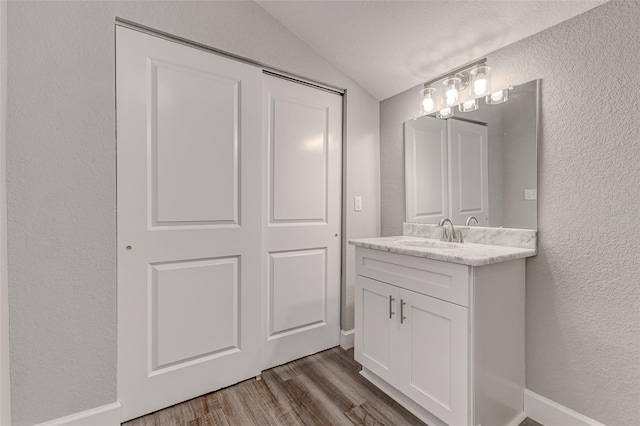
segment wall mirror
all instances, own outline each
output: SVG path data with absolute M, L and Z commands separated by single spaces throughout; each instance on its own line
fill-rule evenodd
M 437 223 L 444 217 L 450 218 L 455 225 L 465 225 L 470 217 L 477 218 L 477 226 L 490 226 L 529 229 L 537 229 L 537 165 L 539 80 L 535 80 L 512 88 L 508 93 L 507 101 L 497 104 L 483 99 L 478 101 L 478 109 L 468 112 L 460 112 L 459 108 L 455 106 L 454 116 L 446 119 L 437 118 L 434 113 L 404 122 L 405 181 L 406 222 Z

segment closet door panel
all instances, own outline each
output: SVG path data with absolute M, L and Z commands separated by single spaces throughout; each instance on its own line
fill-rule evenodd
M 341 239 L 342 97 L 338 95 L 265 74 L 263 78 L 263 159 L 264 163 L 263 194 L 264 204 L 263 225 L 264 244 L 263 253 L 265 269 L 263 273 L 263 370 L 335 346 L 339 344 Z
M 129 29 L 117 27 L 116 34 L 118 257 L 118 399 L 122 404 L 123 421 L 145 414 L 244 380 L 259 373 L 261 364 L 255 355 L 260 349 L 261 190 L 260 107 L 261 71 L 257 68 L 193 48 Z

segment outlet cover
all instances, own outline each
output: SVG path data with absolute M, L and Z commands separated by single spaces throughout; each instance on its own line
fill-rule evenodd
M 537 189 L 525 189 L 524 192 L 524 199 L 527 200 L 537 200 Z

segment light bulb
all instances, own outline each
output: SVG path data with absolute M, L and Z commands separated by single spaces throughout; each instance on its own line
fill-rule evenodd
M 430 97 L 424 97 L 422 102 L 424 111 L 427 112 L 429 112 L 433 110 L 435 106 L 434 100 Z
M 474 91 L 475 95 L 480 96 L 484 94 L 486 92 L 487 88 L 487 82 L 486 78 L 478 78 L 474 83 Z
M 502 100 L 503 96 L 503 90 L 491 93 L 490 97 L 493 102 L 498 102 Z
M 461 81 L 460 77 L 451 77 L 446 79 L 442 83 L 444 87 L 444 103 L 448 106 L 453 106 L 457 104 L 459 95 L 458 91 Z
M 426 87 L 420 91 L 421 97 L 421 109 L 420 114 L 428 114 L 436 108 L 436 100 L 434 97 L 436 93 L 436 89 L 432 87 Z
M 458 93 L 456 89 L 455 88 L 451 88 L 446 91 L 446 104 L 450 106 L 452 106 L 457 102 L 458 98 Z
M 491 92 L 491 67 L 485 64 L 482 64 L 477 66 L 469 72 L 471 78 L 473 82 L 471 91 L 470 96 L 483 96 Z

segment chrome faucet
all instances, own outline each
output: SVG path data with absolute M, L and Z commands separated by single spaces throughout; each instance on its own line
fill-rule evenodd
M 443 234 L 440 241 L 463 243 L 463 239 L 462 234 L 459 230 L 457 233 L 451 220 L 447 218 L 442 218 L 439 223 L 439 226 L 443 228 Z M 449 227 L 444 225 L 448 223 Z
M 472 224 L 471 221 L 474 221 L 474 224 L 478 224 L 478 222 L 477 218 L 473 216 L 469 216 L 466 221 L 466 226 L 470 226 Z

